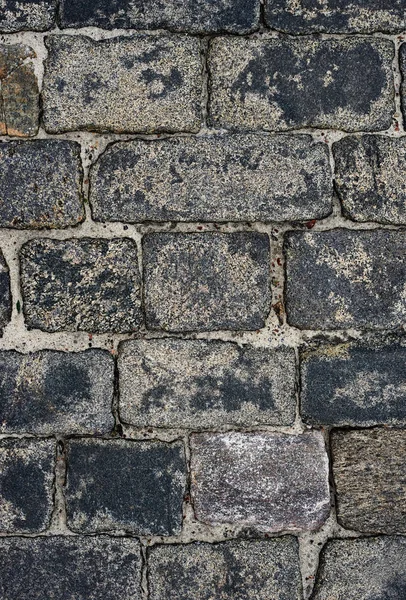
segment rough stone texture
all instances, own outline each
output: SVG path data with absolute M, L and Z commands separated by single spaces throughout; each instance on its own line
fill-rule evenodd
M 0 540 L 0 597 L 4 600 L 33 600 L 57 598 L 61 600 L 117 600 L 141 600 L 141 561 L 139 543 L 134 539 L 99 537 L 70 537 L 54 536 L 38 538 L 9 538 Z
M 37 134 L 39 121 L 39 96 L 38 83 L 35 75 L 33 62 L 28 60 L 37 57 L 32 48 L 21 44 L 11 45 L 0 44 L 0 135 L 7 135 L 21 137 L 29 137 Z M 2 0 L 0 0 L 0 31 L 1 29 L 1 6 Z
M 214 126 L 233 128 L 279 130 L 305 127 L 334 128 L 350 131 L 364 131 L 386 130 L 391 124 L 394 111 L 394 95 L 392 65 L 394 46 L 391 41 L 374 38 L 357 38 L 321 40 L 310 38 L 294 39 L 232 38 L 215 38 L 211 43 L 209 59 L 210 83 L 210 119 Z
M 160 340 L 131 340 L 120 345 L 118 363 L 120 387 L 120 416 L 123 421 L 137 426 L 172 427 L 213 427 L 225 424 L 252 426 L 261 424 L 280 425 L 291 425 L 295 418 L 295 354 L 293 349 L 266 350 L 217 341 L 164 339 Z
M 267 0 L 265 15 L 267 25 L 271 28 L 293 34 L 297 34 L 317 32 L 338 33 L 361 33 L 384 32 L 393 33 L 400 32 L 406 29 L 406 0 L 324 0 L 320 3 L 316 0 L 309 0 L 297 2 L 296 0 Z
M 172 535 L 180 532 L 182 521 L 182 504 L 186 481 L 186 467 L 183 445 L 179 443 L 168 444 L 159 442 L 116 440 L 105 441 L 101 440 L 84 439 L 69 441 L 66 497 L 68 525 L 72 530 L 85 533 L 122 530 L 143 535 Z
M 19 229 L 58 228 L 70 227 L 83 221 L 85 216 L 81 190 L 82 180 L 82 170 L 80 156 L 80 147 L 79 143 L 63 140 L 37 140 L 28 142 L 10 142 L 0 144 L 0 171 L 2 175 L 0 182 L 0 227 L 19 228 Z
M 400 67 L 402 78 L 400 89 L 401 93 L 401 102 L 404 122 L 406 122 L 406 44 L 401 44 L 399 51 L 399 55 Z
M 216 544 L 198 543 L 187 545 L 159 545 L 148 550 L 149 581 L 150 600 L 162 600 L 167 598 L 173 600 L 200 600 L 212 598 L 218 600 L 301 600 L 301 579 L 299 567 L 298 542 L 294 537 L 285 537 L 264 541 L 233 541 Z
M 199 39 L 185 36 L 158 36 L 141 34 L 131 37 L 119 37 L 98 41 L 82 36 L 51 36 L 46 39 L 49 54 L 46 62 L 43 91 L 44 125 L 49 133 L 79 130 L 125 132 L 196 131 L 200 128 L 201 110 L 202 68 Z
M 254 527 L 259 531 L 274 532 L 286 530 L 298 531 L 318 529 L 328 517 L 330 506 L 328 475 L 328 460 L 322 435 L 317 432 L 295 435 L 276 433 L 231 433 L 220 434 L 194 434 L 191 438 L 192 497 L 197 518 L 206 523 L 212 524 L 231 523 Z
M 209 331 L 219 329 L 254 330 L 263 327 L 270 305 L 270 283 L 269 279 L 270 251 L 269 239 L 266 234 L 241 232 L 233 233 L 152 233 L 143 237 L 143 247 L 146 321 L 149 328 L 173 331 Z
M 9 269 L 2 252 L 0 248 L 0 335 L 2 335 L 5 327 L 9 322 L 11 317 L 12 307 L 12 301 L 10 285 L 10 278 Z
M 109 433 L 114 425 L 112 406 L 114 383 L 114 360 L 107 351 L 94 349 L 83 352 L 75 353 L 56 352 L 47 350 L 28 354 L 21 354 L 14 351 L 0 351 L 0 433 L 34 433 L 44 435 L 56 433 L 75 434 L 94 434 Z
M 317 232 L 290 232 L 285 239 L 286 270 L 287 278 L 286 294 L 287 314 L 289 324 L 302 329 L 341 329 L 352 327 L 384 329 L 395 328 L 404 325 L 406 313 L 406 238 L 404 232 L 387 230 L 355 231 L 336 229 L 331 231 Z
M 49 526 L 53 505 L 53 487 L 55 455 L 55 440 L 11 439 L 2 439 L 0 443 L 0 533 L 37 533 L 43 531 Z
M 404 174 L 406 169 L 406 139 L 371 135 L 366 135 L 359 137 L 352 136 L 344 138 L 334 144 L 333 149 L 336 171 L 336 188 L 346 216 L 358 222 L 373 221 L 397 225 L 406 224 L 406 178 Z
M 190 0 L 156 0 L 152 3 L 147 0 L 94 0 L 85 3 L 81 0 L 61 0 L 61 17 L 62 27 L 72 27 L 95 26 L 109 29 L 118 28 L 151 29 L 168 29 L 196 33 L 216 33 L 221 32 L 240 33 L 248 33 L 258 28 L 260 13 L 260 0 L 202 0 L 198 1 Z
M 338 521 L 343 527 L 367 533 L 381 532 L 386 533 L 406 532 L 406 506 L 404 500 L 406 492 L 406 474 L 405 470 L 406 450 L 406 430 L 386 429 L 377 428 L 369 430 L 339 431 L 333 432 L 331 440 L 333 463 L 333 474 L 336 488 Z
M 142 318 L 140 306 L 140 280 L 137 259 L 137 250 L 135 242 L 129 239 L 97 239 L 83 238 L 59 241 L 48 239 L 38 239 L 27 242 L 20 251 L 22 292 L 24 301 L 23 307 L 27 326 L 49 332 L 65 330 L 72 331 L 86 331 L 98 333 L 113 332 L 130 332 L 138 328 Z
M 0 32 L 10 33 L 25 30 L 40 31 L 44 31 L 51 28 L 55 21 L 55 16 L 57 0 L 0 0 Z
M 125 221 L 129 222 L 158 221 L 271 221 L 319 219 L 328 215 L 332 208 L 332 183 L 327 144 L 313 143 L 311 136 L 274 136 L 247 134 L 243 135 L 220 135 L 201 137 L 182 137 L 151 141 L 138 140 L 114 144 L 104 153 L 93 171 L 91 200 L 93 216 L 97 221 Z
M 406 596 L 406 539 L 400 536 L 392 537 L 386 537 L 382 536 L 347 540 L 330 540 L 322 550 L 320 564 L 313 600 L 374 600 L 403 600 Z
M 336 425 L 369 426 L 377 424 L 406 424 L 406 346 L 397 345 L 381 346 L 362 346 L 345 344 L 323 347 L 316 351 L 304 354 L 301 364 L 301 414 L 304 421 L 313 425 Z

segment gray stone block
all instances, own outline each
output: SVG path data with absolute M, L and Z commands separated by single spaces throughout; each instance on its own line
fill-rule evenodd
M 214 525 L 226 523 L 247 526 L 266 532 L 315 530 L 323 524 L 330 512 L 330 498 L 328 478 L 328 460 L 322 435 L 316 431 L 299 435 L 290 435 L 279 433 L 254 433 L 194 434 L 191 438 L 191 450 L 192 498 L 197 520 Z
M 311 136 L 274 136 L 247 134 L 243 135 L 220 135 L 200 137 L 182 137 L 151 141 L 137 140 L 112 144 L 98 161 L 92 172 L 91 199 L 93 217 L 98 221 L 123 221 L 127 222 L 160 221 L 272 221 L 320 219 L 328 215 L 332 208 L 332 182 L 327 144 L 313 142 Z
M 145 289 L 145 304 L 147 328 L 174 331 L 209 331 L 219 329 L 244 330 L 255 330 L 263 327 L 270 307 L 270 244 L 267 234 L 246 232 L 226 233 L 210 233 L 152 233 L 143 237 L 143 250 Z
M 346 131 L 367 131 L 386 130 L 391 124 L 395 110 L 392 65 L 394 46 L 391 41 L 375 38 L 355 38 L 322 40 L 310 38 L 286 39 L 220 37 L 212 40 L 209 57 L 210 85 L 210 122 L 217 127 L 245 129 L 284 130 L 307 127 L 342 129 Z
M 1 0 L 0 25 L 0 32 L 9 33 L 28 30 L 35 31 L 43 31 L 52 28 L 55 22 L 57 0 Z
M 399 51 L 399 55 L 400 67 L 402 78 L 400 89 L 401 95 L 401 103 L 404 121 L 406 121 L 406 44 L 401 44 Z
M 2 335 L 4 329 L 9 322 L 11 317 L 12 307 L 12 301 L 10 285 L 10 275 L 8 266 L 0 248 L 0 335 Z

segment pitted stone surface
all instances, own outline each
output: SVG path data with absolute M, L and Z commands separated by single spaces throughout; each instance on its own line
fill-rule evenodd
M 287 315 L 289 324 L 302 329 L 344 329 L 350 327 L 389 329 L 404 325 L 406 313 L 406 238 L 404 232 L 387 230 L 353 231 L 342 229 L 336 229 L 331 231 L 315 232 L 290 232 L 285 239 L 285 246 L 287 283 L 286 292 Z
M 123 530 L 141 535 L 179 535 L 182 522 L 182 505 L 186 482 L 186 467 L 183 445 L 177 442 L 170 444 L 166 443 L 122 440 L 100 440 L 85 439 L 69 441 L 66 497 L 68 527 L 74 531 L 86 533 Z
M 327 346 L 303 355 L 301 363 L 301 416 L 305 422 L 314 425 L 347 425 L 367 427 L 378 424 L 406 424 L 406 347 L 396 344 L 385 346 L 365 346 L 344 344 L 337 346 Z
M 406 224 L 406 139 L 371 135 L 345 137 L 333 145 L 336 175 L 335 179 L 337 191 L 345 213 L 349 218 L 359 222 L 374 221 L 382 223 L 399 225 Z
M 252 426 L 261 424 L 280 425 L 291 425 L 295 418 L 295 354 L 293 349 L 266 350 L 217 341 L 163 339 L 159 340 L 131 340 L 120 345 L 118 362 L 120 389 L 120 416 L 122 421 L 138 426 L 169 427 L 213 427 L 226 424 L 242 426 Z
M 57 598 L 61 600 L 130 600 L 141 600 L 141 560 L 139 542 L 135 539 L 100 537 L 73 537 L 53 536 L 34 538 L 4 538 L 0 540 L 0 597 L 4 600 L 35 600 Z
M 9 322 L 11 317 L 12 307 L 12 301 L 10 285 L 10 275 L 8 266 L 0 248 L 0 335 L 2 335 L 5 327 Z
M 187 545 L 164 545 L 156 546 L 148 550 L 149 580 L 150 600 L 161 600 L 168 598 L 172 600 L 199 600 L 212 598 L 224 600 L 301 600 L 301 579 L 299 567 L 298 543 L 295 538 L 286 536 L 264 541 L 260 540 L 250 541 L 231 541 L 217 544 L 199 543 Z
M 20 252 L 23 305 L 26 322 L 29 328 L 38 328 L 46 332 L 63 331 L 87 331 L 96 333 L 115 332 L 131 332 L 139 327 L 142 319 L 140 305 L 140 280 L 137 259 L 137 250 L 135 242 L 129 239 L 100 239 L 82 238 L 66 240 L 37 239 L 26 243 Z
M 404 121 L 406 122 L 406 44 L 402 44 L 399 50 L 399 56 L 400 68 L 402 77 L 400 89 L 401 95 L 401 101 L 403 116 Z
M 42 532 L 49 526 L 53 507 L 53 488 L 55 455 L 56 451 L 55 440 L 13 439 L 0 440 L 0 533 L 35 533 Z
M 39 31 L 44 31 L 54 26 L 57 0 L 0 0 L 0 32 L 9 33 L 26 30 Z
M 302 127 L 335 128 L 350 131 L 367 131 L 386 130 L 391 124 L 394 111 L 394 94 L 392 68 L 394 45 L 391 41 L 374 38 L 354 38 L 321 40 L 310 38 L 288 39 L 281 38 L 271 39 L 253 38 L 219 37 L 212 40 L 209 57 L 210 87 L 210 101 L 209 110 L 211 123 L 216 127 L 275 130 L 285 130 Z
M 329 540 L 321 553 L 319 570 L 316 582 L 315 590 L 312 600 L 346 600 L 350 599 L 363 600 L 403 600 L 406 596 L 406 539 L 400 536 L 392 537 L 383 536 L 354 539 L 340 540 Z
M 220 135 L 201 137 L 181 137 L 150 141 L 138 140 L 113 144 L 104 153 L 93 171 L 91 191 L 92 216 L 99 221 L 125 221 L 129 222 L 158 221 L 271 221 L 319 219 L 328 215 L 332 208 L 332 184 L 327 144 L 313 142 L 311 136 L 274 136 L 247 134 L 243 135 Z
M 331 440 L 334 478 L 336 490 L 338 522 L 344 527 L 367 533 L 399 533 L 406 532 L 406 506 L 404 500 L 406 492 L 406 474 L 405 470 L 406 450 L 406 430 L 383 428 L 366 430 L 333 431 Z
M 0 227 L 25 229 L 52 228 L 63 228 L 75 225 L 84 220 L 85 215 L 81 192 L 82 178 L 82 171 L 80 155 L 80 145 L 75 142 L 60 140 L 37 140 L 28 142 L 9 142 L 0 144 L 0 171 L 2 175 L 0 182 Z
M 328 461 L 323 438 L 319 431 L 298 435 L 290 435 L 278 433 L 230 433 L 221 434 L 194 434 L 191 438 L 191 460 L 192 496 L 196 517 L 203 522 L 214 525 L 225 523 L 245 525 L 266 532 L 315 530 L 320 527 L 327 518 L 330 510 L 330 502 L 328 478 Z
M 49 36 L 46 40 L 49 52 L 45 65 L 45 73 L 43 90 L 44 126 L 49 133 L 56 133 L 78 130 L 124 132 L 198 131 L 200 127 L 201 111 L 202 68 L 199 39 L 180 35 L 156 35 L 141 34 L 131 37 L 119 37 L 96 41 L 84 36 Z
M 269 237 L 265 234 L 240 232 L 234 233 L 211 233 L 152 233 L 143 237 L 143 249 L 145 290 L 145 304 L 147 328 L 174 331 L 209 331 L 219 329 L 255 330 L 263 327 L 270 307 L 270 283 L 269 279 L 270 251 Z
M 27 354 L 23 354 L 13 351 L 0 351 L 0 433 L 34 433 L 44 435 L 56 433 L 75 434 L 108 434 L 115 425 L 111 407 L 113 399 L 114 379 L 114 360 L 106 350 L 91 349 L 84 352 L 74 353 L 57 352 L 48 350 Z

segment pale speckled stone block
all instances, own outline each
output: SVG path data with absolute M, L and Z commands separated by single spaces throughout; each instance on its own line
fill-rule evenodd
M 0 0 L 0 32 L 11 33 L 21 31 L 44 31 L 51 28 L 55 22 L 57 4 L 57 0 Z

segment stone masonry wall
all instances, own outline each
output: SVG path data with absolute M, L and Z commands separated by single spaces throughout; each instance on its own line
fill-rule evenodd
M 0 600 L 404 600 L 406 596 L 406 181 L 406 0 L 395 0 L 173 0 L 0 0 Z

